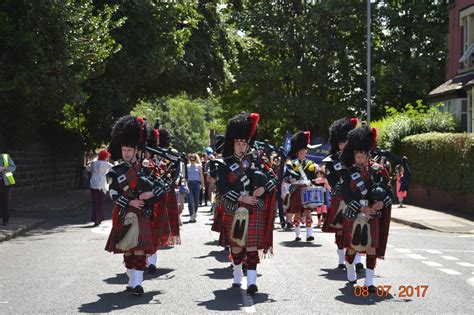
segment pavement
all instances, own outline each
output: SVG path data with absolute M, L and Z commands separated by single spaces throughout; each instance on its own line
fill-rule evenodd
M 78 215 L 90 208 L 91 199 L 89 190 L 72 190 L 64 192 L 47 195 L 39 197 L 24 199 L 16 202 L 11 205 L 11 218 L 8 226 L 0 225 L 0 242 L 9 240 L 25 233 L 30 230 L 39 226 L 50 218 L 56 218 L 59 214 L 64 215 L 73 216 Z M 444 212 L 426 209 L 410 205 L 400 208 L 395 204 L 392 209 L 392 221 L 417 228 L 434 230 L 439 232 L 469 234 L 474 234 L 474 211 L 471 217 L 464 215 L 451 212 Z
M 10 218 L 8 226 L 0 225 L 0 242 L 7 241 L 21 235 L 23 235 L 27 232 L 40 226 L 50 219 L 65 215 L 70 216 L 76 216 L 83 212 L 86 208 L 90 208 L 91 199 L 89 190 L 71 190 L 57 193 L 43 195 L 25 199 L 17 200 L 10 205 Z

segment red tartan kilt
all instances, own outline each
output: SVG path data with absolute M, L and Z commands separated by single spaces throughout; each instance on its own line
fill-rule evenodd
M 339 207 L 340 203 L 343 199 L 341 194 L 339 192 L 336 196 L 332 197 L 331 202 L 331 204 L 329 208 L 323 224 L 322 231 L 322 232 L 331 233 L 335 233 L 342 230 L 343 229 L 338 229 L 330 226 L 330 224 L 333 220 L 336 214 Z
M 242 205 L 239 204 L 239 208 L 241 205 L 249 210 L 249 218 L 247 238 L 245 247 L 255 247 L 266 250 L 272 247 L 272 240 L 273 222 L 275 214 L 275 211 L 270 208 L 274 194 L 266 195 L 265 200 L 265 207 L 259 210 L 256 206 Z M 230 239 L 233 216 L 231 215 L 225 214 L 224 219 L 224 237 L 221 237 L 220 244 L 222 246 L 241 247 Z M 272 221 L 271 226 L 269 226 L 269 221 Z
M 168 214 L 168 218 L 171 232 L 171 237 L 179 237 L 180 235 L 179 224 L 179 209 L 175 191 L 172 189 L 164 195 L 164 200 Z
M 215 232 L 221 232 L 223 227 L 225 208 L 223 204 L 216 200 L 217 206 L 216 204 L 214 215 L 214 220 L 212 225 L 211 230 Z
M 301 193 L 301 189 L 308 186 L 304 185 L 297 185 L 297 189 L 292 193 L 290 195 L 290 205 L 288 209 L 287 208 L 287 213 L 302 213 L 306 210 L 308 210 L 302 207 Z
M 151 224 L 151 227 L 153 231 L 153 238 L 157 248 L 168 245 L 166 244 L 171 235 L 171 231 L 169 222 L 169 218 L 167 209 L 163 201 L 160 201 L 155 207 L 154 215 L 155 213 L 154 219 Z
M 372 242 L 370 247 L 374 248 L 378 248 L 380 244 L 380 218 L 373 218 L 369 220 L 371 238 Z M 345 218 L 343 220 L 343 244 L 344 248 L 351 248 L 351 240 L 352 236 L 351 234 L 352 230 L 353 222 Z
M 125 214 L 129 212 L 133 212 L 137 215 L 139 227 L 139 232 L 138 243 L 137 247 L 130 250 L 131 251 L 139 250 L 143 251 L 147 254 L 151 254 L 156 252 L 156 248 L 151 227 L 151 219 L 143 213 L 142 209 L 138 209 L 131 207 L 127 207 L 125 210 Z M 109 235 L 105 250 L 110 252 L 117 253 L 124 253 L 115 247 L 114 236 L 120 229 L 123 225 L 123 221 L 118 218 L 118 212 L 120 208 L 117 204 L 115 206 L 112 213 L 113 218 L 113 222 L 112 229 Z

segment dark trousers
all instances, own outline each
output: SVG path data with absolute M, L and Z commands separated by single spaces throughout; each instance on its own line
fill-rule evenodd
M 201 189 L 201 183 L 198 181 L 189 181 L 188 184 L 189 191 L 188 198 L 188 204 L 189 212 L 190 216 L 191 216 L 197 213 L 197 211 L 199 204 L 199 196 Z
M 280 222 L 285 222 L 285 215 L 283 207 L 283 201 L 281 195 L 281 191 L 279 188 L 276 193 L 276 202 L 278 210 L 279 218 L 280 218 Z
M 104 219 L 103 205 L 104 199 L 104 194 L 101 190 L 97 189 L 92 189 L 91 187 L 92 205 L 92 212 L 91 221 L 99 223 L 103 221 Z
M 7 222 L 8 221 L 10 216 L 9 213 L 9 198 L 10 186 L 6 186 L 4 183 L 2 176 L 0 176 L 0 214 L 3 220 L 3 222 Z

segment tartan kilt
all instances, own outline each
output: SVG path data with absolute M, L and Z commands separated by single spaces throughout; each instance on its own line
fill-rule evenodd
M 385 256 L 386 248 L 387 245 L 390 226 L 391 218 L 391 206 L 382 210 L 382 216 L 380 219 L 380 241 L 379 245 L 376 250 L 376 254 L 378 258 L 382 258 L 382 260 Z
M 380 218 L 373 218 L 369 220 L 371 238 L 372 242 L 369 247 L 377 249 L 380 245 Z M 353 225 L 353 221 L 351 221 L 344 217 L 343 222 L 343 244 L 344 248 L 351 248 L 352 229 Z
M 296 184 L 297 186 L 296 190 L 292 193 L 290 193 L 290 205 L 288 209 L 287 208 L 287 213 L 299 213 L 301 214 L 306 210 L 314 211 L 316 209 L 311 209 L 303 208 L 302 205 L 301 194 L 301 190 L 306 187 L 308 187 L 306 185 L 302 185 Z
M 263 209 L 258 209 L 257 206 L 251 206 L 239 203 L 239 207 L 242 206 L 249 210 L 249 217 L 247 238 L 245 247 L 256 247 L 259 249 L 267 250 L 272 247 L 273 229 L 273 223 L 270 227 L 269 221 L 274 222 L 275 210 L 271 209 L 272 200 L 274 197 L 274 193 L 271 194 L 265 193 L 263 197 L 264 199 L 264 205 Z M 226 214 L 224 221 L 224 236 L 223 240 L 227 246 L 236 247 L 240 247 L 239 245 L 232 241 L 230 237 L 233 218 L 233 215 Z
M 143 251 L 147 254 L 151 254 L 156 252 L 156 248 L 155 243 L 153 239 L 153 233 L 151 227 L 151 221 L 150 217 L 146 216 L 141 209 L 137 209 L 133 207 L 126 207 L 125 211 L 125 215 L 130 212 L 134 212 L 137 216 L 139 229 L 138 244 L 135 248 L 130 249 L 130 251 L 134 251 L 139 250 Z M 107 251 L 115 253 L 124 253 L 124 252 L 116 248 L 116 243 L 114 239 L 115 234 L 123 227 L 123 220 L 119 219 L 118 214 L 120 207 L 121 206 L 115 205 L 112 212 L 112 229 L 109 235 L 105 249 Z
M 154 218 L 151 223 L 151 227 L 153 235 L 153 240 L 158 250 L 161 246 L 166 246 L 169 239 L 171 235 L 171 231 L 169 221 L 168 212 L 163 201 L 160 201 L 155 205 L 154 210 Z
M 343 229 L 338 229 L 330 226 L 330 224 L 333 220 L 336 214 L 340 204 L 343 199 L 341 193 L 339 193 L 331 199 L 331 204 L 328 210 L 327 214 L 323 223 L 322 232 L 331 233 L 335 233 L 340 231 Z
M 180 237 L 179 218 L 180 214 L 179 213 L 179 209 L 177 200 L 176 195 L 173 188 L 165 194 L 163 198 L 163 202 L 167 209 L 170 228 L 170 238 L 169 242 L 170 245 L 180 243 Z
M 214 215 L 214 220 L 212 225 L 211 230 L 215 232 L 221 232 L 223 227 L 225 209 L 224 205 L 216 197 L 216 205 Z

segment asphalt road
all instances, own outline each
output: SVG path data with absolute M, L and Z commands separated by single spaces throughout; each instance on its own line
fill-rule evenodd
M 345 272 L 337 270 L 337 258 L 333 234 L 325 234 L 316 229 L 315 242 L 294 243 L 294 233 L 278 229 L 274 231 L 275 256 L 263 260 L 258 267 L 259 278 L 257 282 L 260 291 L 253 297 L 247 296 L 244 290 L 231 288 L 232 274 L 226 252 L 217 246 L 218 235 L 210 230 L 211 218 L 208 208 L 203 207 L 196 224 L 183 224 L 181 245 L 159 251 L 158 273 L 151 275 L 145 274 L 144 295 L 140 297 L 131 296 L 124 291 L 127 280 L 121 256 L 103 251 L 111 222 L 106 220 L 100 227 L 94 228 L 87 221 L 88 214 L 47 216 L 49 222 L 21 237 L 0 244 L 0 314 L 72 313 L 81 312 L 90 313 L 111 312 L 166 314 L 196 314 L 221 312 L 281 314 L 402 312 L 419 313 L 474 313 L 474 235 L 448 234 L 393 224 L 386 259 L 378 262 L 374 284 L 387 286 L 388 296 L 355 297 L 353 286 L 346 284 Z M 419 296 L 415 287 L 413 296 L 401 297 L 401 286 L 420 286 L 427 286 L 424 297 Z

